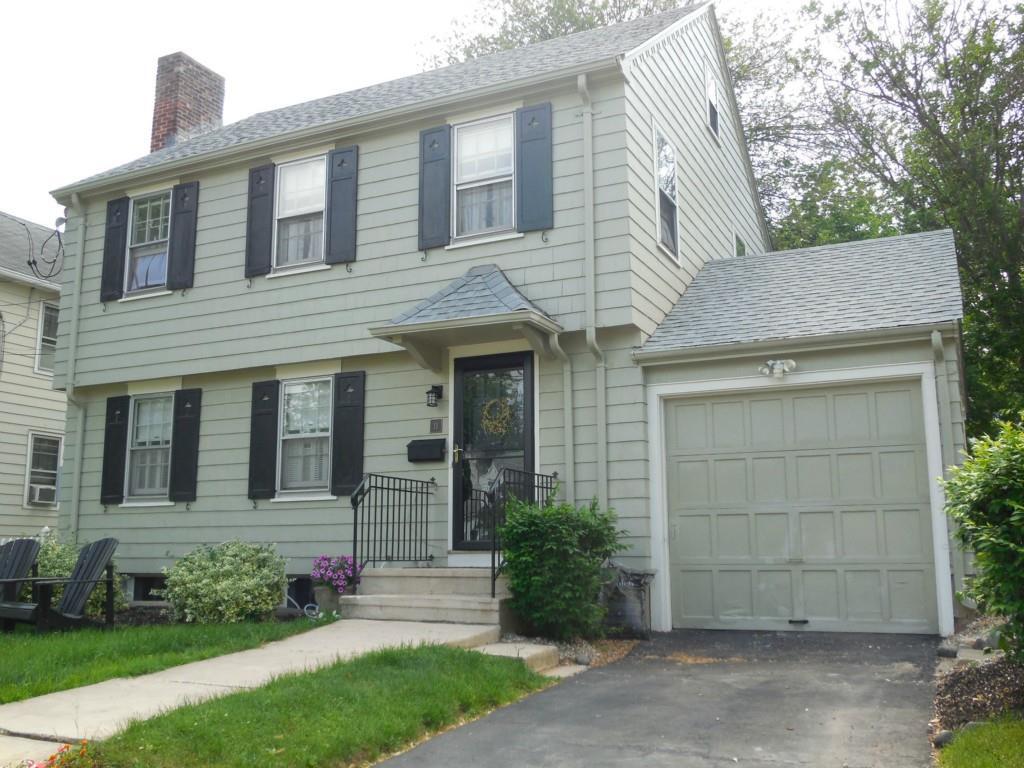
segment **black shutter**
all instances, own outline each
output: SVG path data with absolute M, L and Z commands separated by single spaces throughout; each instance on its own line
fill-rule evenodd
M 271 271 L 271 262 L 274 210 L 274 188 L 275 168 L 273 163 L 250 170 L 249 177 L 247 222 L 246 229 L 246 246 L 245 277 L 252 277 L 267 274 Z
M 273 498 L 276 490 L 278 412 L 279 404 L 280 382 L 273 380 L 254 383 L 252 387 L 252 403 L 250 433 L 249 478 L 248 498 L 253 499 Z
M 202 389 L 185 389 L 175 391 L 171 458 L 170 463 L 169 498 L 172 501 L 181 501 L 190 502 L 196 500 L 201 402 Z
M 107 398 L 103 458 L 102 467 L 100 500 L 102 504 L 119 504 L 123 502 L 129 413 L 131 402 L 130 397 L 126 395 Z
M 101 303 L 121 298 L 123 294 L 125 254 L 127 243 L 129 205 L 129 197 L 108 201 L 107 208 L 100 295 Z M 78 236 L 84 236 L 84 230 L 80 226 Z
M 328 168 L 326 210 L 326 249 L 325 262 L 329 264 L 352 262 L 356 260 L 356 229 L 358 146 L 352 146 L 331 152 L 328 157 Z
M 420 135 L 419 208 L 419 250 L 448 245 L 450 240 L 451 172 L 451 126 L 446 125 L 436 128 L 423 130 Z
M 516 110 L 516 139 L 517 143 L 516 160 L 517 187 L 516 191 L 517 231 L 522 232 L 551 229 L 553 225 L 553 171 L 552 148 L 552 111 L 550 102 Z
M 191 288 L 193 284 L 196 238 L 199 183 L 197 181 L 177 185 L 173 188 L 172 198 L 166 287 L 170 290 Z
M 367 375 L 363 371 L 335 374 L 334 379 L 334 393 L 331 482 L 331 493 L 340 496 L 350 495 L 361 482 L 363 474 L 365 380 Z

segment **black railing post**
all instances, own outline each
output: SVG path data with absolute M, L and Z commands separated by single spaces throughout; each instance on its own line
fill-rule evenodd
M 425 481 L 368 473 L 350 499 L 353 509 L 353 554 L 360 568 L 368 563 L 429 560 L 429 498 L 437 484 L 435 480 Z
M 105 617 L 107 628 L 113 627 L 114 621 L 115 592 L 114 583 L 114 564 L 108 563 L 106 567 L 106 572 Z

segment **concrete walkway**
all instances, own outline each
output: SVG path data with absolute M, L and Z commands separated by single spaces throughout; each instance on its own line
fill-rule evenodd
M 474 625 L 351 619 L 341 621 L 253 649 L 180 666 L 133 678 L 120 678 L 0 706 L 0 767 L 28 759 L 43 759 L 54 752 L 60 743 L 107 738 L 124 728 L 130 720 L 150 718 L 166 710 L 248 688 L 258 687 L 281 675 L 311 670 L 374 650 L 408 645 L 435 644 L 469 648 L 497 641 L 498 627 Z

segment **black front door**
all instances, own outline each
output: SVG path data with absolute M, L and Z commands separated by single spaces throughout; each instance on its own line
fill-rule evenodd
M 534 471 L 534 423 L 533 361 L 531 352 L 458 359 L 455 363 L 453 434 L 453 541 L 455 549 L 490 549 L 493 523 L 487 497 L 491 484 L 505 467 L 523 471 Z

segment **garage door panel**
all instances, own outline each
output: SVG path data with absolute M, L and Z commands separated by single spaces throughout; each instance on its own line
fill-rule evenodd
M 674 619 L 677 626 L 918 632 L 933 632 L 937 629 L 929 499 L 920 397 L 914 385 L 886 384 L 783 391 L 778 394 L 676 401 L 666 409 L 667 479 Z M 679 434 L 683 429 L 694 429 L 696 437 Z

